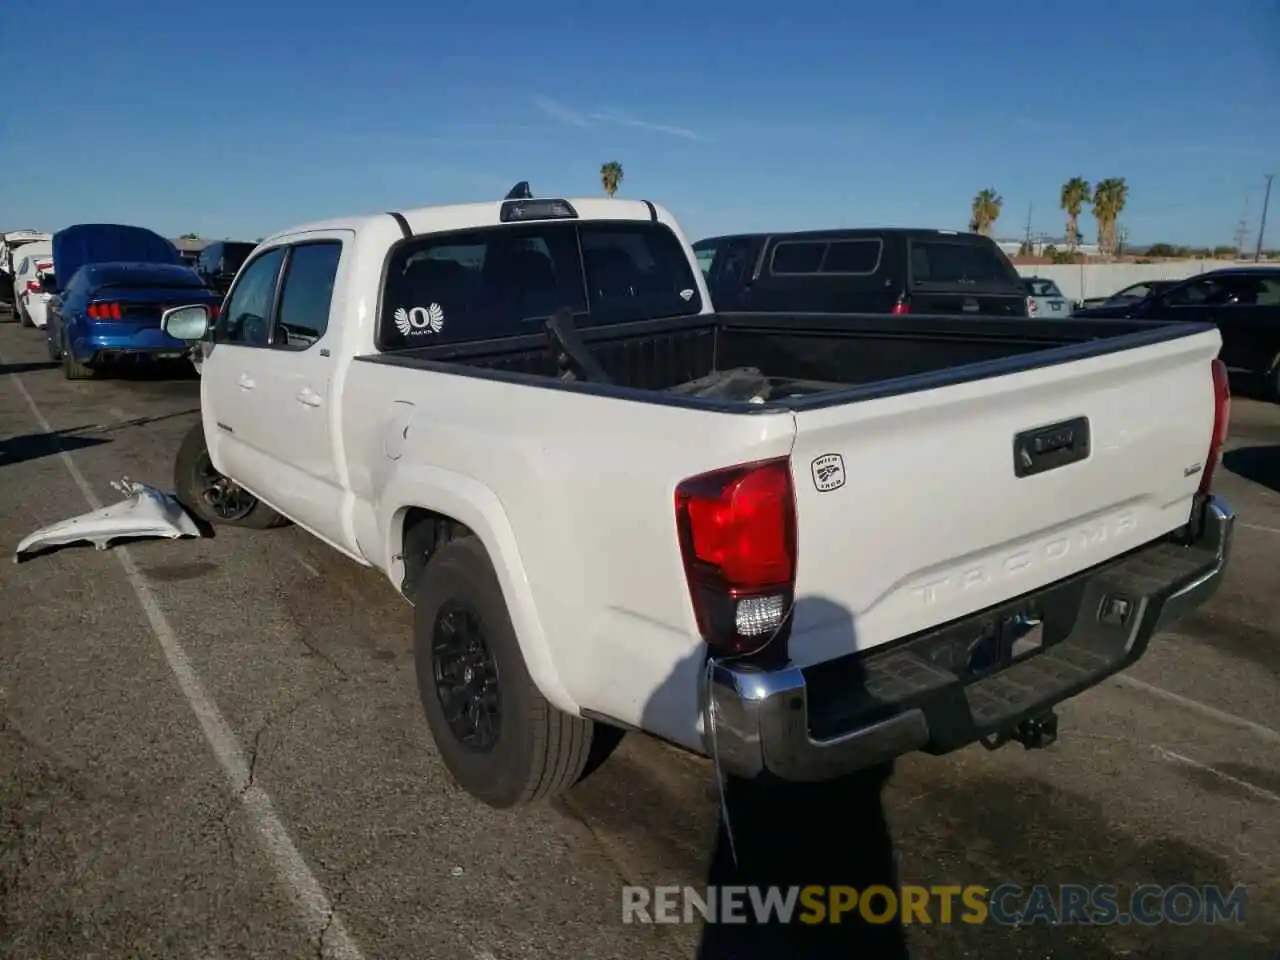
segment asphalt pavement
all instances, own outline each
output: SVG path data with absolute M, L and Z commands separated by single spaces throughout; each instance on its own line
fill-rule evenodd
M 1061 741 L 1044 751 L 969 749 L 943 759 L 916 755 L 847 782 L 787 790 L 735 788 L 728 801 L 739 864 L 727 850 L 711 765 L 635 735 L 563 801 L 517 813 L 492 812 L 452 785 L 427 734 L 413 679 L 408 608 L 385 579 L 294 528 L 96 550 L 71 546 L 3 569 L 0 591 L 0 956 L 16 958 L 470 958 L 474 959 L 885 956 L 1035 958 L 1184 957 L 1275 958 L 1280 925 L 1280 406 L 1236 396 L 1229 454 L 1217 485 L 1242 518 L 1226 585 L 1205 609 L 1156 641 L 1137 667 L 1061 707 Z M 39 333 L 0 321 L 0 539 L 10 550 L 31 530 L 119 498 L 110 483 L 126 477 L 169 488 L 176 445 L 198 416 L 199 382 L 178 368 L 163 375 L 69 383 L 48 360 Z M 861 924 L 775 930 L 622 923 L 622 885 L 875 883 L 1244 885 L 1249 890 L 1245 923 L 1129 925 Z

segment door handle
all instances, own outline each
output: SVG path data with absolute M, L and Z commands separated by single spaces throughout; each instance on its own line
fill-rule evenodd
M 317 407 L 321 405 L 322 399 L 319 394 L 307 387 L 303 387 L 298 393 L 296 399 L 303 404 L 312 407 Z
M 241 389 L 248 390 L 254 389 L 255 385 L 255 381 L 246 374 L 241 374 L 237 380 L 237 384 Z

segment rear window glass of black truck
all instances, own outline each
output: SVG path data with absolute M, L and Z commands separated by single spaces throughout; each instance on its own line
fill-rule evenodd
M 254 243 L 228 242 L 223 245 L 222 267 L 225 273 L 236 273 L 256 247 Z
M 806 274 L 863 275 L 874 274 L 879 266 L 883 244 L 879 237 L 830 240 L 779 241 L 774 248 L 770 262 L 770 272 L 776 276 L 784 276 Z
M 960 240 L 911 239 L 910 244 L 910 256 L 913 285 L 926 288 L 940 288 L 1003 291 L 1025 295 L 1025 289 L 1019 276 L 1002 252 L 994 244 Z
M 422 236 L 399 243 L 389 255 L 379 313 L 378 347 L 385 351 L 528 334 L 559 308 L 566 307 L 573 313 L 580 328 L 653 318 L 697 314 L 703 309 L 693 271 L 683 245 L 669 228 L 658 223 L 623 221 L 546 221 Z

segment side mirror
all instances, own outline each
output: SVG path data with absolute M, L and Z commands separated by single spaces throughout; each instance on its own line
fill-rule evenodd
M 209 306 L 197 304 L 177 307 L 164 311 L 161 317 L 161 329 L 170 336 L 180 340 L 193 341 L 203 340 L 210 327 L 212 316 Z

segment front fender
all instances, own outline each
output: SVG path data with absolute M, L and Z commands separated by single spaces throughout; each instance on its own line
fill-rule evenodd
M 515 536 L 501 502 L 491 489 L 470 477 L 427 465 L 406 465 L 397 469 L 384 487 L 378 508 L 378 528 L 387 531 L 383 568 L 397 585 L 405 577 L 402 553 L 404 517 L 412 507 L 443 514 L 467 526 L 481 540 L 494 566 L 530 676 L 549 703 L 568 714 L 579 714 L 579 707 L 564 687 L 545 634 Z

